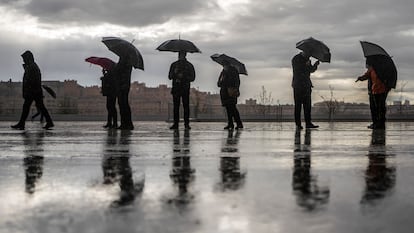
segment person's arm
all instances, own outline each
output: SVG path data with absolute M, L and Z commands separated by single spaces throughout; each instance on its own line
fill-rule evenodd
M 371 68 L 369 68 L 366 72 L 366 73 L 356 78 L 358 79 L 354 82 L 363 81 L 364 81 L 368 79 L 369 77 L 370 79 Z
M 188 68 L 188 76 L 187 76 L 189 80 L 189 82 L 193 82 L 195 79 L 195 70 L 193 65 L 189 62 L 187 63 L 188 65 L 187 64 Z
M 171 64 L 168 77 L 170 81 L 171 80 L 174 79 L 175 73 L 175 66 L 176 68 L 175 62 Z
M 315 65 L 311 65 L 310 72 L 311 73 L 315 72 L 317 70 L 318 66 L 320 63 L 321 62 L 317 61 L 313 64 Z

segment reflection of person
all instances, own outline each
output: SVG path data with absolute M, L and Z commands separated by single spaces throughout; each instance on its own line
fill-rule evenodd
M 194 199 L 194 195 L 189 192 L 188 187 L 191 182 L 195 179 L 195 170 L 191 166 L 191 160 L 189 144 L 190 144 L 190 134 L 188 129 L 184 131 L 184 140 L 182 146 L 180 143 L 180 138 L 178 130 L 174 130 L 174 141 L 173 150 L 174 154 L 172 158 L 172 168 L 170 172 L 170 177 L 173 182 L 178 188 L 178 195 L 169 201 L 170 202 L 182 207 L 190 203 Z
M 101 77 L 102 85 L 102 95 L 107 97 L 106 98 L 106 107 L 108 112 L 107 121 L 106 125 L 102 126 L 105 128 L 118 128 L 117 119 L 116 99 L 117 93 L 117 89 L 118 89 L 115 77 L 113 75 L 112 71 L 109 71 L 104 69 L 102 70 L 103 76 Z
M 292 85 L 294 94 L 295 110 L 295 122 L 297 128 L 302 129 L 301 120 L 301 110 L 303 105 L 306 128 L 318 128 L 318 126 L 313 124 L 311 120 L 311 94 L 313 86 L 310 78 L 310 74 L 316 71 L 320 61 L 316 61 L 313 66 L 310 60 L 310 56 L 307 52 L 303 51 L 302 52 L 294 56 L 292 60 L 293 76 Z
M 363 75 L 358 77 L 356 81 L 363 81 L 368 80 L 368 86 L 370 95 L 370 104 L 371 112 L 373 123 L 369 128 L 376 129 L 385 129 L 386 113 L 386 100 L 388 93 L 390 89 L 381 81 L 374 67 L 375 57 L 367 57 L 366 62 L 367 72 Z
M 371 148 L 369 152 L 368 157 L 369 162 L 365 174 L 365 180 L 366 186 L 361 202 L 363 204 L 375 204 L 375 201 L 385 198 L 395 186 L 396 182 L 396 171 L 395 167 L 388 165 L 386 159 L 388 156 L 385 150 L 385 130 L 373 130 L 371 144 Z
M 229 131 L 227 136 L 226 142 L 221 151 L 231 153 L 237 153 L 233 155 L 223 156 L 220 157 L 220 166 L 221 180 L 219 186 L 222 191 L 229 190 L 236 190 L 243 186 L 245 180 L 246 172 L 243 172 L 240 168 L 240 156 L 237 154 L 238 150 L 238 144 L 241 133 L 241 131 L 237 131 L 233 136 L 233 131 Z
M 224 129 L 232 130 L 234 127 L 233 118 L 237 125 L 235 129 L 239 129 L 243 128 L 243 125 L 240 116 L 239 112 L 236 106 L 237 102 L 237 97 L 241 94 L 239 93 L 240 81 L 239 74 L 236 68 L 232 66 L 227 62 L 223 62 L 223 69 L 219 77 L 217 84 L 220 89 L 220 95 L 222 104 L 226 109 L 228 121 L 227 125 Z
M 25 156 L 23 160 L 24 167 L 25 171 L 25 189 L 26 193 L 30 194 L 34 194 L 35 190 L 36 184 L 43 174 L 43 169 L 44 159 L 42 146 L 43 144 L 44 133 L 42 132 L 34 135 L 34 140 L 29 134 L 25 133 L 23 134 L 24 144 L 26 148 L 25 151 Z
M 43 100 L 43 96 L 41 82 L 41 73 L 39 68 L 37 64 L 35 63 L 33 54 L 29 51 L 25 51 L 21 56 L 22 56 L 24 62 L 23 66 L 25 71 L 24 70 L 23 83 L 23 95 L 24 101 L 23 108 L 19 122 L 17 124 L 10 126 L 14 129 L 18 129 L 23 130 L 25 127 L 25 122 L 29 114 L 30 108 L 34 100 L 36 106 L 44 116 L 46 120 L 46 125 L 42 128 L 48 129 L 52 128 L 54 125 L 48 111 L 44 105 Z
M 108 185 L 110 184 L 119 183 L 120 190 L 120 195 L 119 199 L 112 202 L 111 207 L 118 207 L 127 205 L 132 204 L 135 200 L 137 195 L 143 191 L 144 185 L 145 180 L 144 179 L 134 184 L 133 176 L 133 172 L 130 165 L 129 143 L 129 139 L 130 135 L 129 131 L 122 131 L 118 142 L 118 136 L 116 131 L 108 131 L 107 141 L 106 148 L 104 152 L 102 164 L 104 184 Z
M 133 130 L 134 128 L 132 121 L 131 110 L 129 103 L 129 94 L 131 82 L 132 65 L 129 64 L 129 58 L 125 58 L 121 57 L 118 62 L 114 68 L 114 74 L 118 84 L 118 91 L 117 95 L 120 114 L 121 119 L 121 123 L 118 129 L 125 130 Z
M 293 173 L 292 178 L 292 186 L 294 194 L 296 198 L 297 205 L 300 206 L 309 211 L 312 211 L 325 204 L 329 201 L 330 192 L 328 187 L 318 187 L 316 176 L 312 175 L 311 168 L 311 152 L 310 148 L 311 142 L 311 130 L 307 129 L 305 133 L 305 142 L 303 146 L 301 143 L 301 130 L 297 128 L 295 136 L 294 163 Z
M 172 80 L 172 88 L 171 93 L 173 97 L 174 113 L 174 122 L 170 129 L 178 129 L 180 116 L 179 113 L 180 105 L 180 101 L 182 101 L 184 112 L 184 124 L 186 129 L 190 129 L 189 120 L 190 112 L 189 103 L 190 87 L 190 83 L 195 80 L 195 71 L 193 66 L 186 58 L 186 52 L 180 51 L 178 60 L 171 64 L 169 72 L 169 79 Z

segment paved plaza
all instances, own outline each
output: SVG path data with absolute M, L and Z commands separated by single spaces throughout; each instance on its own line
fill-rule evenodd
M 183 129 L 176 131 L 168 130 L 168 122 L 135 122 L 136 129 L 132 131 L 103 130 L 101 122 L 57 122 L 54 130 L 42 130 L 40 124 L 28 122 L 25 131 L 16 131 L 9 128 L 12 122 L 0 122 L 0 233 L 37 232 L 41 233 L 72 232 L 172 232 L 177 233 L 256 232 L 318 232 L 365 232 L 404 232 L 411 233 L 414 228 L 414 122 L 388 122 L 386 131 L 373 131 L 367 129 L 368 122 L 319 123 L 320 129 L 295 131 L 294 123 L 256 123 L 246 122 L 244 130 L 231 132 L 223 130 L 224 123 L 193 123 L 190 132 Z

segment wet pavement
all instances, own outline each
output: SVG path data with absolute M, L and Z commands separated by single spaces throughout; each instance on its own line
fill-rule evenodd
M 178 232 L 319 232 L 412 232 L 414 212 L 414 123 L 388 123 L 386 131 L 374 131 L 366 129 L 367 123 L 320 123 L 321 129 L 295 131 L 293 123 L 246 123 L 244 130 L 231 132 L 221 130 L 225 123 L 193 123 L 191 131 L 170 131 L 166 122 L 135 122 L 136 130 L 130 132 L 101 129 L 102 122 L 57 122 L 54 130 L 43 130 L 38 123 L 27 123 L 25 132 L 8 129 L 12 122 L 0 122 L 0 232 Z

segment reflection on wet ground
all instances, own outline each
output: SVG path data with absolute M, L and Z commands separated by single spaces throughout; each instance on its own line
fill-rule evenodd
M 9 131 L 10 122 L 0 122 L 0 196 L 0 232 L 411 232 L 414 224 L 411 220 L 414 215 L 414 156 L 414 123 L 389 123 L 386 130 L 366 130 L 366 123 L 320 123 L 321 129 L 296 131 L 292 123 L 248 123 L 243 131 L 222 131 L 222 123 L 194 123 L 191 130 L 169 131 L 165 122 L 136 122 L 137 130 L 131 131 L 102 130 L 100 122 L 58 122 L 56 129 L 44 131 L 36 123 L 28 124 L 26 131 Z

